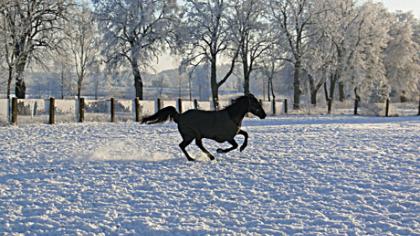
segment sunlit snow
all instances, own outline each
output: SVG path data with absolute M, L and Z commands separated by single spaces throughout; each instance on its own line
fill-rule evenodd
M 228 146 L 207 140 L 203 143 L 216 157 L 217 161 L 208 161 L 193 143 L 187 149 L 198 161 L 189 163 L 177 146 L 181 139 L 174 124 L 147 126 L 134 123 L 97 123 L 45 125 L 28 125 L 0 128 L 0 234 L 12 234 L 43 235 L 47 234 L 114 235 L 118 234 L 157 235 L 207 235 L 223 234 L 274 235 L 299 233 L 304 234 L 372 234 L 379 235 L 392 234 L 413 235 L 420 234 L 419 168 L 420 164 L 420 117 L 376 118 L 345 116 L 286 116 L 264 120 L 246 119 L 243 127 L 250 134 L 249 145 L 242 154 L 236 150 L 227 154 L 216 154 L 217 147 Z

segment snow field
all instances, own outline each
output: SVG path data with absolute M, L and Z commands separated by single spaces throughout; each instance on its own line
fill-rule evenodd
M 203 143 L 216 157 L 217 161 L 209 162 L 193 143 L 187 149 L 198 162 L 188 162 L 178 147 L 181 140 L 174 124 L 147 126 L 134 123 L 106 123 L 43 125 L 29 125 L 0 128 L 0 234 L 52 234 L 113 235 L 117 234 L 146 235 L 213 235 L 218 234 L 283 235 L 290 234 L 313 235 L 317 234 L 330 235 L 344 234 L 357 235 L 420 235 L 420 145 L 420 121 L 419 117 L 377 118 L 342 116 L 290 116 L 271 118 L 266 120 L 248 119 L 243 123 L 250 136 L 249 144 L 243 153 L 236 151 L 226 154 L 217 154 L 215 149 L 228 146 L 207 140 Z M 237 141 L 242 144 L 242 138 L 238 136 Z

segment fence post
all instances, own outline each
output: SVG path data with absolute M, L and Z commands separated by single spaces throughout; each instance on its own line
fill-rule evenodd
M 135 99 L 135 118 L 136 122 L 140 122 L 140 104 L 139 99 L 137 96 Z
M 83 98 L 79 98 L 79 121 L 80 123 L 84 122 L 85 105 L 85 99 Z
M 355 99 L 354 108 L 354 115 L 358 115 L 358 104 L 359 100 L 357 99 Z
M 157 105 L 156 103 L 157 107 L 156 105 L 157 108 L 157 111 L 156 112 L 160 110 L 161 108 L 161 99 L 159 98 L 158 97 L 156 101 Z
M 276 115 L 276 103 L 274 99 L 272 101 L 272 109 L 273 115 Z
M 385 117 L 388 117 L 389 115 L 389 98 L 387 99 L 386 100 L 385 115 Z
M 13 97 L 12 100 L 12 112 L 11 123 L 14 125 L 18 124 L 17 123 L 17 118 L 18 114 L 17 107 L 17 101 L 18 101 L 16 97 Z
M 198 103 L 197 99 L 194 99 L 194 109 L 198 109 Z
M 49 124 L 55 124 L 55 99 L 52 97 L 50 97 L 49 102 Z
M 179 97 L 177 101 L 178 105 L 177 103 L 178 108 L 178 112 L 181 113 L 182 113 L 182 99 L 180 98 Z
M 284 99 L 284 111 L 286 115 L 288 112 L 288 100 L 286 99 Z
M 111 122 L 115 122 L 115 100 L 116 99 L 112 98 L 110 100 L 110 104 L 111 108 L 110 106 L 111 118 Z

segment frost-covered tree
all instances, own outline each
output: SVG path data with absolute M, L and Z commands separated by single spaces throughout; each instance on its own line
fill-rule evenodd
M 376 93 L 382 93 L 387 84 L 384 72 L 383 55 L 383 49 L 386 47 L 388 39 L 388 28 L 389 14 L 381 3 L 366 2 L 361 5 L 356 4 L 355 0 L 325 0 L 316 5 L 318 14 L 314 21 L 317 34 L 321 34 L 327 40 L 314 44 L 311 48 L 312 52 L 308 54 L 311 61 L 316 63 L 316 57 L 328 63 L 323 66 L 317 68 L 327 68 L 326 71 L 321 70 L 323 77 L 329 77 L 329 95 L 326 91 L 327 100 L 331 101 L 334 99 L 336 87 L 338 84 L 339 98 L 342 102 L 345 98 L 347 93 L 350 89 L 346 89 L 346 87 L 352 87 L 355 97 L 359 99 L 361 94 L 366 98 L 370 96 L 374 89 L 381 87 Z M 308 69 L 313 71 L 317 66 L 312 63 L 307 63 Z M 309 81 L 314 77 L 309 76 Z
M 312 21 L 314 16 L 318 14 L 314 9 L 314 1 L 308 0 L 274 0 L 269 2 L 272 18 L 272 24 L 279 26 L 279 38 L 283 35 L 285 35 L 287 39 L 287 47 L 290 53 L 290 58 L 287 60 L 293 63 L 294 68 L 293 79 L 293 109 L 300 109 L 300 97 L 302 93 L 301 86 L 301 81 L 303 65 L 303 58 L 307 52 L 308 43 L 312 35 L 307 30 Z
M 98 33 L 96 24 L 91 9 L 87 4 L 82 2 L 72 7 L 70 14 L 66 23 L 64 41 L 63 40 L 64 49 L 70 51 L 65 53 L 71 53 L 69 57 L 74 67 L 75 73 L 77 76 L 77 97 L 81 97 L 81 92 L 84 80 L 93 64 L 98 61 L 99 57 L 98 52 Z
M 120 65 L 128 62 L 133 73 L 136 96 L 143 100 L 143 82 L 141 74 L 142 70 L 148 68 L 151 60 L 157 58 L 164 48 L 173 32 L 172 26 L 176 21 L 172 1 L 144 0 L 111 0 L 107 1 L 95 1 L 95 10 L 100 30 L 102 33 L 103 52 L 108 62 L 114 65 Z
M 304 70 L 307 75 L 307 79 L 309 84 L 310 96 L 310 100 L 312 105 L 316 106 L 317 102 L 317 96 L 319 91 L 326 82 L 328 77 L 331 75 L 333 61 L 336 59 L 334 52 L 334 45 L 322 31 L 317 35 L 313 37 L 318 37 L 317 40 L 312 40 L 308 47 L 309 53 L 303 58 Z M 327 98 L 327 102 L 330 100 Z
M 385 50 L 385 59 L 384 59 L 386 70 L 386 75 L 394 92 L 400 96 L 415 98 L 419 93 L 420 89 L 419 85 L 420 75 L 420 44 L 415 41 L 414 26 L 415 28 L 416 20 L 412 13 L 397 12 L 399 13 L 394 14 L 393 21 L 389 34 L 391 38 Z
M 314 0 L 314 16 L 307 30 L 308 34 L 312 36 L 308 42 L 307 53 L 303 58 L 304 64 L 304 68 L 309 85 L 311 104 L 316 105 L 317 94 L 323 85 L 326 99 L 329 104 L 334 98 L 336 85 L 339 84 L 340 92 L 340 100 L 344 100 L 344 80 L 343 76 L 346 71 L 350 70 L 350 65 L 355 53 L 359 48 L 361 38 L 360 29 L 363 24 L 363 20 L 357 7 L 354 0 Z M 329 90 L 327 88 L 327 82 L 329 78 Z
M 255 67 L 265 51 L 269 49 L 270 45 L 273 43 L 273 39 L 270 34 L 271 30 L 271 26 L 265 16 L 265 8 L 263 0 L 234 0 L 231 4 L 233 13 L 230 17 L 229 21 L 235 43 L 235 47 L 239 47 L 239 54 L 242 65 L 244 81 L 243 84 L 245 94 L 250 94 L 250 80 L 251 74 L 255 69 Z
M 0 14 L 4 20 L 3 25 L 7 37 L 7 41 L 10 52 L 9 56 L 13 76 L 16 82 L 15 87 L 15 93 L 18 98 L 24 98 L 26 93 L 26 88 L 24 78 L 25 69 L 31 60 L 35 60 L 42 63 L 44 59 L 36 54 L 37 50 L 42 48 L 41 52 L 46 49 L 54 49 L 57 43 L 57 39 L 54 34 L 60 29 L 60 23 L 63 17 L 68 4 L 67 0 L 3 0 Z
M 269 45 L 268 49 L 264 51 L 261 57 L 258 61 L 258 68 L 261 73 L 267 80 L 267 90 L 268 100 L 270 101 L 271 99 L 275 100 L 276 96 L 274 92 L 274 81 L 276 77 L 283 68 L 285 61 L 284 59 L 286 54 L 285 49 L 278 44 L 272 43 L 274 44 Z M 271 98 L 270 97 L 271 93 Z
M 222 0 L 214 0 L 202 1 L 186 0 L 185 7 L 183 15 L 182 24 L 179 30 L 179 43 L 184 53 L 185 60 L 194 65 L 198 65 L 208 63 L 210 64 L 210 82 L 213 105 L 215 110 L 219 110 L 219 97 L 218 95 L 219 89 L 227 80 L 233 72 L 236 60 L 238 56 L 239 49 L 233 43 L 233 37 L 229 23 L 229 16 L 232 12 L 230 11 L 226 2 Z M 228 58 L 230 66 L 228 71 L 220 81 L 217 77 L 217 66 L 222 57 Z
M 12 50 L 13 46 L 9 32 L 9 26 L 6 19 L 5 15 L 0 14 L 0 53 L 1 67 L 2 71 L 7 71 L 6 92 L 8 99 L 11 93 L 11 85 L 13 80 L 14 66 L 14 55 Z M 2 2 L 0 6 L 0 11 L 2 11 L 1 9 L 5 7 L 6 2 Z
M 350 78 L 351 83 L 353 84 L 355 93 L 360 90 L 362 96 L 367 100 L 371 102 L 380 102 L 385 100 L 389 95 L 389 82 L 386 76 L 386 72 L 384 62 L 384 50 L 387 46 L 389 39 L 390 14 L 381 3 L 366 2 L 361 8 L 361 14 L 363 17 L 363 25 L 360 29 L 360 42 L 358 48 L 359 50 L 353 54 L 360 54 L 352 58 L 353 60 L 349 61 L 352 70 L 347 70 L 347 78 Z M 350 76 L 356 73 L 352 72 L 355 71 L 359 74 L 358 78 Z M 357 98 L 360 94 L 355 94 Z
M 329 91 L 329 98 L 331 101 L 334 99 L 336 86 L 339 85 L 339 99 L 343 101 L 345 96 L 344 89 L 344 75 L 349 69 L 356 52 L 360 49 L 361 40 L 365 36 L 361 34 L 361 30 L 365 23 L 364 16 L 354 0 L 327 0 L 321 2 L 320 6 L 324 9 L 321 14 L 317 18 L 317 23 L 323 33 L 325 33 L 333 45 L 332 52 L 335 53 L 335 59 L 332 63 L 333 70 L 330 76 Z

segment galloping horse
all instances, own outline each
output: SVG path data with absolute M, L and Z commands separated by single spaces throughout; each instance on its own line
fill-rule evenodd
M 229 148 L 225 149 L 217 149 L 217 153 L 226 153 L 235 149 L 239 146 L 234 139 L 237 134 L 244 135 L 244 141 L 239 150 L 243 151 L 247 145 L 248 133 L 241 129 L 241 124 L 245 115 L 249 112 L 257 116 L 261 119 L 265 118 L 266 114 L 262 107 L 254 95 L 250 94 L 238 98 L 229 106 L 219 111 L 188 110 L 180 115 L 173 106 L 166 107 L 160 110 L 156 114 L 142 118 L 142 123 L 150 124 L 161 123 L 171 119 L 178 124 L 178 129 L 183 139 L 179 146 L 189 161 L 195 161 L 188 153 L 185 148 L 195 139 L 197 145 L 211 160 L 215 159 L 213 155 L 208 152 L 204 147 L 202 143 L 203 138 L 211 139 L 221 143 L 226 141 L 233 145 Z

